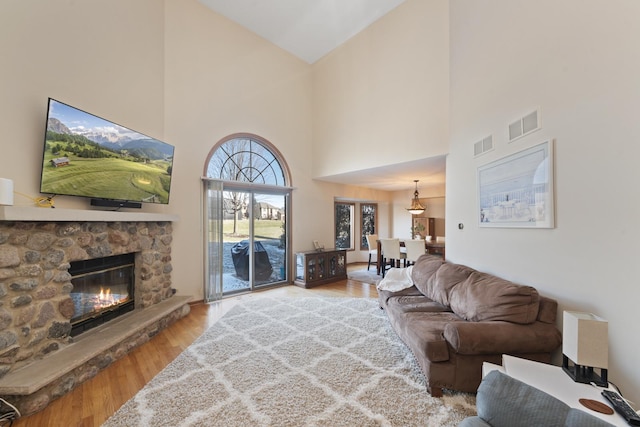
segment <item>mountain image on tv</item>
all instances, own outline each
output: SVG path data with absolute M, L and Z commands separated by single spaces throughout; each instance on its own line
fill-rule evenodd
M 49 194 L 81 196 L 95 198 L 167 204 L 169 199 L 174 150 L 173 146 L 55 100 L 50 99 L 48 112 L 40 192 Z

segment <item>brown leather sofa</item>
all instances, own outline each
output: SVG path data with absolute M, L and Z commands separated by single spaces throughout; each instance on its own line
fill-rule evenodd
M 427 389 L 432 396 L 442 396 L 442 388 L 475 393 L 481 381 L 482 362 L 501 363 L 503 353 L 523 358 L 549 363 L 551 359 L 551 353 L 561 345 L 561 334 L 556 327 L 557 301 L 540 296 L 535 288 L 514 283 L 463 265 L 445 262 L 439 256 L 423 255 L 418 260 L 411 271 L 412 287 L 396 292 L 378 290 L 380 307 L 385 310 L 394 330 L 413 353 L 426 379 Z

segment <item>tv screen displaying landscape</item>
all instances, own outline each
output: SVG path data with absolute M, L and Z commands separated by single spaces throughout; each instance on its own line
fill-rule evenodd
M 81 196 L 91 198 L 167 204 L 169 198 L 174 150 L 173 146 L 50 98 L 48 108 L 46 132 L 40 191 L 46 194 Z

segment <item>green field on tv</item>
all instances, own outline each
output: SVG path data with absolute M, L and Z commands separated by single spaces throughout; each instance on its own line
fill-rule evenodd
M 171 177 L 168 171 L 171 162 L 164 160 L 134 161 L 130 159 L 110 158 L 85 158 L 76 156 L 72 154 L 61 156 L 47 151 L 44 157 L 43 166 L 41 192 L 47 194 L 84 196 L 85 197 L 157 203 L 168 203 Z M 50 160 L 65 157 L 69 160 L 68 164 L 56 167 Z

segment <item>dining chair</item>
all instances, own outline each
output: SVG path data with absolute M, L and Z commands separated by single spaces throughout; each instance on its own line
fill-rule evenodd
M 445 237 L 443 236 L 436 236 L 436 243 L 445 243 Z
M 368 234 L 370 235 L 366 235 L 366 239 L 368 247 L 369 253 L 368 265 L 367 270 L 369 270 L 372 262 L 372 256 L 375 260 L 377 266 L 377 262 L 378 254 L 377 247 L 378 235 L 376 234 Z
M 388 265 L 389 268 L 396 267 L 400 268 L 400 261 L 401 259 L 405 260 L 405 266 L 406 264 L 406 253 L 402 253 L 400 250 L 400 242 L 398 238 L 394 238 L 390 239 L 380 239 L 381 244 L 382 258 L 382 265 L 381 267 L 383 279 L 385 276 Z
M 419 257 L 425 254 L 426 250 L 425 241 L 421 239 L 415 240 L 405 240 L 406 256 L 406 265 L 408 266 L 415 263 Z

